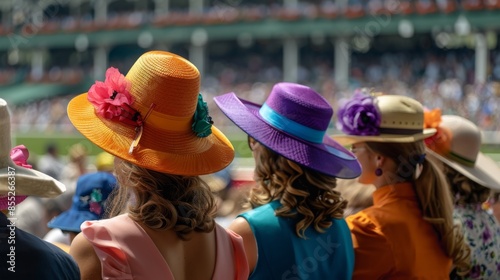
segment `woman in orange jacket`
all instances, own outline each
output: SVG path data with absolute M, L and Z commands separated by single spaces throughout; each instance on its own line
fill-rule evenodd
M 337 135 L 332 138 L 345 145 L 350 145 L 363 168 L 359 183 L 372 184 L 376 187 L 373 197 L 374 205 L 348 217 L 347 221 L 352 235 L 355 252 L 355 266 L 353 279 L 448 279 L 453 265 L 461 275 L 468 271 L 470 250 L 465 243 L 460 228 L 454 226 L 452 216 L 453 206 L 448 185 L 444 177 L 435 164 L 426 158 L 424 140 L 435 133 L 435 129 L 424 129 L 424 116 L 422 104 L 406 96 L 386 95 L 374 96 L 358 91 L 351 99 L 341 104 L 338 114 L 339 128 L 348 135 Z

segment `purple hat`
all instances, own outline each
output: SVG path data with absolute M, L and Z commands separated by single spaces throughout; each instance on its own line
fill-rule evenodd
M 239 98 L 233 93 L 228 93 L 214 98 L 216 103 L 226 116 L 245 132 L 260 143 L 286 158 L 306 167 L 330 176 L 341 178 L 357 178 L 361 172 L 361 167 L 354 155 L 327 135 L 326 131 L 330 123 L 333 114 L 333 110 L 327 101 L 311 88 L 299 84 L 289 83 L 278 83 L 273 88 L 267 100 L 262 106 Z

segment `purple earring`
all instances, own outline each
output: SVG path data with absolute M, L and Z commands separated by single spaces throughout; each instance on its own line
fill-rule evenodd
M 381 176 L 383 173 L 382 169 L 381 168 L 377 168 L 375 171 L 375 175 L 377 176 Z

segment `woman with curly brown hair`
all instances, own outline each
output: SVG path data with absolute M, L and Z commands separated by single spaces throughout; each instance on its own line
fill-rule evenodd
M 68 106 L 69 118 L 78 130 L 91 141 L 117 158 L 115 169 L 119 192 L 112 201 L 111 219 L 86 222 L 81 226 L 82 232 L 73 241 L 70 252 L 80 266 L 82 279 L 246 279 L 248 270 L 242 238 L 214 223 L 216 209 L 213 197 L 206 183 L 201 180 L 199 175 L 213 173 L 226 167 L 233 160 L 234 150 L 227 138 L 212 124 L 207 105 L 199 92 L 200 80 L 199 73 L 195 66 L 183 58 L 169 52 L 153 51 L 142 54 L 125 77 L 114 68 L 107 69 L 105 82 L 96 82 L 87 93 L 78 96 L 71 100 Z M 89 201 L 99 200 L 100 193 L 90 195 Z
M 500 226 L 493 215 L 486 210 L 483 205 L 491 195 L 492 190 L 500 191 L 500 168 L 494 161 L 480 152 L 481 143 L 481 131 L 477 126 L 468 120 L 458 116 L 445 115 L 439 119 L 439 115 L 434 123 L 438 132 L 435 137 L 430 138 L 426 141 L 429 155 L 440 162 L 450 185 L 452 198 L 454 202 L 453 217 L 463 225 L 462 229 L 467 242 L 471 249 L 471 272 L 460 279 L 497 279 L 500 272 Z
M 326 100 L 313 90 L 305 86 L 291 83 L 277 83 L 262 106 L 237 98 L 233 92 L 215 98 L 216 103 L 227 116 L 248 135 L 249 145 L 255 160 L 254 178 L 258 185 L 250 193 L 250 202 L 254 209 L 239 216 L 229 227 L 243 237 L 249 266 L 251 273 L 248 279 L 351 279 L 354 262 L 350 233 L 343 218 L 346 203 L 335 189 L 336 185 L 336 178 L 356 178 L 360 173 L 360 165 L 352 154 L 325 134 L 334 112 Z
M 341 103 L 338 113 L 339 128 L 347 135 L 336 135 L 332 138 L 346 145 L 351 144 L 351 149 L 361 163 L 363 171 L 358 180 L 361 183 L 374 185 L 376 189 L 373 195 L 373 205 L 351 216 L 346 219 L 352 234 L 356 260 L 353 279 L 448 279 L 453 264 L 462 275 L 468 271 L 470 250 L 465 242 L 460 228 L 453 224 L 453 207 L 448 185 L 444 176 L 437 166 L 426 157 L 424 139 L 431 136 L 437 131 L 432 128 L 424 130 L 424 114 L 422 105 L 415 100 L 405 96 L 389 95 L 372 95 L 358 90 L 351 99 Z

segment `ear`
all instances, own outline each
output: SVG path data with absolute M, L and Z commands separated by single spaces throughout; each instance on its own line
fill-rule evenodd
M 383 166 L 386 160 L 387 159 L 383 156 L 379 154 L 374 154 L 374 159 L 376 167 L 379 168 Z

